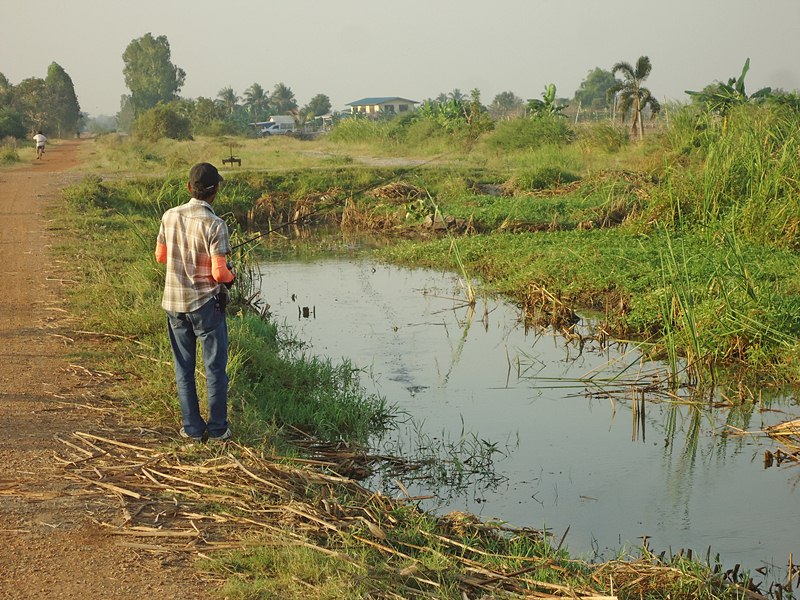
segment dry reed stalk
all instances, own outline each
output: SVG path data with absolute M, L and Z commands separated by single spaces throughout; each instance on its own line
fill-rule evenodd
M 765 428 L 764 430 L 769 436 L 785 445 L 793 451 L 800 451 L 800 419 L 796 419 Z
M 365 194 L 371 197 L 384 200 L 398 202 L 406 202 L 418 199 L 426 196 L 425 191 L 413 185 L 401 181 L 397 181 L 371 190 Z

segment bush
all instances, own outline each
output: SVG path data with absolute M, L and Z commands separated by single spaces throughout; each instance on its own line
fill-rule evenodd
M 593 122 L 581 130 L 579 138 L 582 145 L 588 148 L 596 148 L 604 151 L 610 153 L 616 152 L 628 144 L 629 139 L 627 130 L 606 122 Z
M 553 188 L 563 184 L 574 182 L 580 179 L 576 174 L 569 172 L 557 167 L 548 166 L 525 171 L 515 176 L 511 181 L 506 183 L 505 187 L 516 190 L 525 191 L 532 191 Z
M 0 164 L 8 164 L 16 162 L 20 160 L 17 150 L 16 141 L 12 136 L 1 141 L 0 144 Z
M 354 117 L 343 120 L 336 124 L 328 135 L 328 139 L 334 142 L 342 142 L 347 143 L 362 142 L 383 141 L 387 140 L 391 126 L 389 122 L 381 121 L 365 118 Z
M 575 137 L 574 131 L 563 117 L 555 116 L 545 116 L 533 119 L 520 118 L 504 121 L 498 123 L 494 132 L 487 140 L 487 145 L 497 150 L 520 149 L 532 149 L 547 145 L 561 145 L 570 143 Z
M 191 127 L 189 119 L 181 115 L 172 107 L 168 105 L 159 105 L 142 113 L 136 120 L 133 130 L 135 136 L 144 140 L 154 142 L 164 137 L 179 140 L 191 139 Z

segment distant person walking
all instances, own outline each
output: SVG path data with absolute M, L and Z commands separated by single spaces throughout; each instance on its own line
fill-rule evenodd
M 47 139 L 40 130 L 32 137 L 36 145 L 36 149 L 37 159 L 41 159 L 42 155 L 44 154 L 45 146 Z
M 228 228 L 225 222 L 213 212 L 212 206 L 223 178 L 211 163 L 198 163 L 189 172 L 188 189 L 192 196 L 188 202 L 166 211 L 162 218 L 155 251 L 156 262 L 166 264 L 166 275 L 162 306 L 167 314 L 168 334 L 173 353 L 178 397 L 183 420 L 180 436 L 196 440 L 225 440 L 231 437 L 227 416 L 228 377 L 226 371 L 228 356 L 228 333 L 225 312 L 227 289 L 235 279 L 235 272 L 225 261 L 231 250 Z M 196 359 L 196 343 L 199 338 L 206 377 L 209 416 L 207 423 L 200 414 L 195 377 Z

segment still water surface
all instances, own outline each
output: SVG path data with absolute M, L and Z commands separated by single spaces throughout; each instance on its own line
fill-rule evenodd
M 463 294 L 455 276 L 427 270 L 409 270 L 365 260 L 327 259 L 314 262 L 270 262 L 262 265 L 264 300 L 270 304 L 274 320 L 291 328 L 294 335 L 308 344 L 308 353 L 347 361 L 364 370 L 363 383 L 368 391 L 379 394 L 412 418 L 379 443 L 410 453 L 421 441 L 440 449 L 454 446 L 462 439 L 498 449 L 488 473 L 476 474 L 449 488 L 442 480 L 417 480 L 411 475 L 397 477 L 412 495 L 434 494 L 425 507 L 436 511 L 464 510 L 518 527 L 548 528 L 575 555 L 608 558 L 618 551 L 639 547 L 645 534 L 655 552 L 692 548 L 695 553 L 719 553 L 726 569 L 737 563 L 750 569 L 772 564 L 785 567 L 790 552 L 800 557 L 800 466 L 763 468 L 764 450 L 774 448 L 769 438 L 757 435 L 726 435 L 726 423 L 750 431 L 800 416 L 798 402 L 789 395 L 746 410 L 700 408 L 659 401 L 645 401 L 643 417 L 629 391 L 608 396 L 587 394 L 587 386 L 577 379 L 609 377 L 621 365 L 630 365 L 625 378 L 660 366 L 638 364 L 635 348 L 620 346 L 604 350 L 590 343 L 582 350 L 552 332 L 525 331 L 517 308 L 499 300 L 481 299 L 472 314 L 463 304 Z M 400 494 L 390 478 L 370 482 L 388 493 Z

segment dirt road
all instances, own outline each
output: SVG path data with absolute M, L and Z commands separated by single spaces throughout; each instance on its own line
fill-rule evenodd
M 79 349 L 70 339 L 73 326 L 64 307 L 66 290 L 73 284 L 49 250 L 59 234 L 45 216 L 46 206 L 61 201 L 59 189 L 81 177 L 74 169 L 79 167 L 81 145 L 92 141 L 75 140 L 49 146 L 43 160 L 36 160 L 33 149 L 20 150 L 24 164 L 0 172 L 0 272 L 4 281 L 0 301 L 0 407 L 3 422 L 0 437 L 0 599 L 79 599 L 204 598 L 208 588 L 197 580 L 190 565 L 165 564 L 157 557 L 125 547 L 106 525 L 113 511 L 106 496 L 65 477 L 56 456 L 64 447 L 61 441 L 74 431 L 91 431 L 111 416 L 93 404 L 91 389 L 86 387 L 87 372 L 74 356 Z

